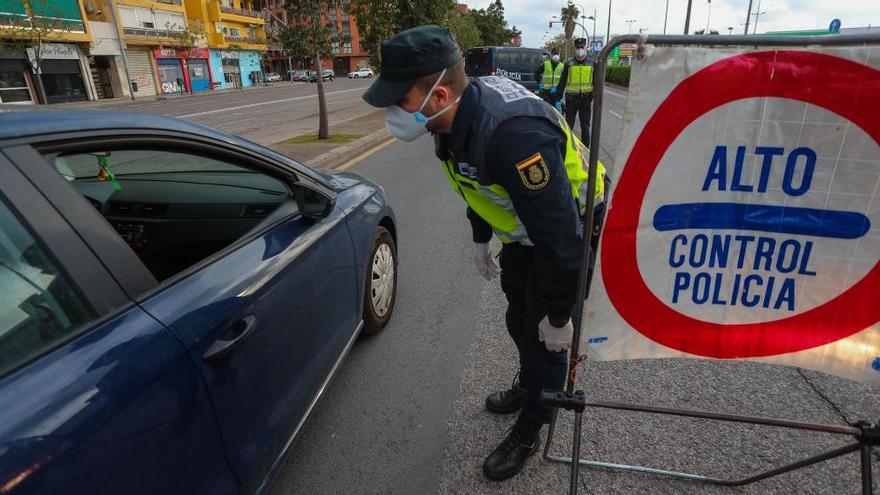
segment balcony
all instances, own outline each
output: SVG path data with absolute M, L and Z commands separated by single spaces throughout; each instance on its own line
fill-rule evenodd
M 267 38 L 255 37 L 234 36 L 228 35 L 224 35 L 225 43 L 244 44 L 255 44 L 264 45 L 268 43 Z
M 227 14 L 237 15 L 247 17 L 254 17 L 262 19 L 262 15 L 260 12 L 248 9 L 237 9 L 220 5 L 220 11 Z
M 268 41 L 265 37 L 255 36 L 240 36 L 224 35 L 221 33 L 211 33 L 206 36 L 210 48 L 228 49 L 232 46 L 247 50 L 256 50 L 263 51 L 268 49 Z
M 182 31 L 165 29 L 145 28 L 135 27 L 123 27 L 123 31 L 126 36 L 130 36 L 155 39 L 165 38 L 166 39 L 181 38 L 185 35 Z
M 181 6 L 182 6 L 182 0 L 154 0 L 159 3 L 163 3 L 172 5 Z

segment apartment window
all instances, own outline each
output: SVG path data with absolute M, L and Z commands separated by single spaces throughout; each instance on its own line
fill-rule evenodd
M 218 33 L 222 33 L 224 35 L 228 35 L 228 30 L 227 26 L 226 26 L 221 23 L 216 23 L 216 29 Z
M 161 11 L 156 10 L 154 15 L 155 23 L 157 29 L 177 31 L 181 31 L 185 29 L 185 20 L 183 14 Z
M 240 29 L 236 27 L 233 27 L 229 28 L 229 35 L 237 38 L 241 37 L 240 30 Z

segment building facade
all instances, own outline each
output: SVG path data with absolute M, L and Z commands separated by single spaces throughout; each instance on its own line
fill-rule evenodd
M 92 73 L 90 51 L 92 47 L 92 35 L 86 12 L 81 2 L 77 0 L 35 0 L 28 2 L 20 0 L 0 0 L 0 38 L 6 48 L 0 50 L 0 103 L 13 103 L 24 104 L 81 101 L 97 98 Z
M 343 76 L 349 72 L 362 68 L 369 67 L 370 54 L 365 48 L 354 16 L 349 15 L 346 10 L 348 0 L 344 0 L 330 7 L 323 22 L 333 23 L 336 27 L 337 31 L 351 39 L 347 42 L 342 44 L 334 44 L 332 58 L 322 59 L 323 68 L 333 70 L 336 75 Z M 271 42 L 266 62 L 268 71 L 284 74 L 289 70 L 308 69 L 314 69 L 314 64 L 310 56 L 300 60 L 293 60 L 284 55 L 281 46 L 276 42 Z M 283 25 L 293 25 L 293 21 L 289 19 L 283 6 L 285 0 L 264 0 L 264 6 L 273 14 L 269 20 L 274 25 L 273 30 L 283 29 Z
M 188 17 L 201 21 L 205 27 L 210 69 L 212 76 L 212 87 L 219 89 L 243 88 L 261 83 L 264 75 L 261 60 L 268 48 L 268 42 L 265 31 L 265 23 L 260 3 L 249 0 L 184 0 Z

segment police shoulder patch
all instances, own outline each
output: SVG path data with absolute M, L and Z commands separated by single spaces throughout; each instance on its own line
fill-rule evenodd
M 548 168 L 540 152 L 538 152 L 517 164 L 516 167 L 521 179 L 526 187 L 533 190 L 539 190 L 546 186 L 549 182 L 550 177 Z

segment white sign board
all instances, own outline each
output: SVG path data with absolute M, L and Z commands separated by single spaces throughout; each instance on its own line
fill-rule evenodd
M 880 149 L 880 50 L 870 47 L 809 50 L 724 50 L 701 48 L 657 48 L 649 58 L 635 63 L 611 200 L 584 328 L 588 354 L 603 359 L 683 356 L 726 359 L 750 359 L 806 367 L 867 382 L 880 383 Z
M 40 51 L 40 58 L 43 60 L 79 60 L 79 50 L 77 44 L 57 43 L 42 43 Z M 27 48 L 28 57 L 33 61 L 35 58 L 34 48 Z

